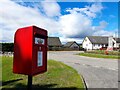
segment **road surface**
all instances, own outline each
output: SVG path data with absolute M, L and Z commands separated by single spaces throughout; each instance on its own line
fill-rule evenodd
M 76 55 L 78 53 L 82 53 L 79 51 L 49 51 L 48 54 L 48 59 L 52 59 L 63 62 L 64 63 L 74 68 L 78 71 L 78 73 L 82 75 L 86 83 L 88 89 L 89 88 L 118 88 L 118 60 L 107 59 L 93 58 L 87 57 Z

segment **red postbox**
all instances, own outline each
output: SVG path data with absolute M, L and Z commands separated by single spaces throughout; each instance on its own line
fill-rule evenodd
M 29 26 L 31 27 L 26 27 L 18 29 L 15 34 L 14 41 L 14 54 L 13 69 L 13 73 L 22 74 L 28 75 L 31 76 L 47 71 L 47 31 L 43 29 L 39 28 L 35 26 Z

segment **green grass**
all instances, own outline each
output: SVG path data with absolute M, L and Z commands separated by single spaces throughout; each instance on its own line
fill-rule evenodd
M 105 54 L 105 50 L 93 50 L 91 51 L 86 51 L 86 53 L 90 53 L 99 54 L 103 54 L 104 55 Z M 114 55 L 116 56 L 120 55 L 120 52 L 118 51 L 108 51 L 109 56 L 110 55 Z
M 116 55 L 107 55 L 101 54 L 89 53 L 79 53 L 80 57 L 81 56 L 93 57 L 98 58 L 105 58 L 112 59 L 116 59 L 120 58 L 120 56 Z
M 80 90 L 84 90 L 84 86 L 82 80 L 80 76 L 77 72 L 77 71 L 70 67 L 60 62 L 59 62 L 52 60 L 48 60 L 48 69 L 46 73 L 40 74 L 33 77 L 33 88 L 51 88 L 49 89 L 54 88 L 69 88 L 77 90 L 80 89 Z M 13 74 L 12 71 L 12 64 L 13 60 L 12 59 L 14 58 L 10 57 L 2 57 L 2 84 L 3 84 L 2 88 L 26 88 L 27 86 L 27 76 L 25 75 Z

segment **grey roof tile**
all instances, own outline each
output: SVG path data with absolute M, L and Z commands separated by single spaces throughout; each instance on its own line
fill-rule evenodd
M 108 44 L 108 37 L 106 36 L 107 37 L 103 36 L 88 36 L 88 37 L 91 42 L 91 43 L 96 44 Z M 115 41 L 117 41 L 117 43 L 120 43 L 120 38 L 114 38 Z
M 63 46 L 65 47 L 69 47 L 73 44 L 76 43 L 79 47 L 79 43 L 78 45 L 75 41 L 70 41 L 72 42 L 68 42 Z
M 91 43 L 96 44 L 108 44 L 108 37 L 98 36 L 88 36 L 88 37 L 91 42 Z
M 59 38 L 60 37 L 48 37 L 48 46 L 62 46 L 61 42 Z

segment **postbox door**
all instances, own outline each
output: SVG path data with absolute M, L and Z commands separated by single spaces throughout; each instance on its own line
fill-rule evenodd
M 38 73 L 42 72 L 41 73 L 46 70 L 46 62 L 47 64 L 46 57 L 47 56 L 46 53 L 45 40 L 46 39 L 42 38 L 35 37 L 35 41 L 33 49 L 33 60 L 34 58 L 33 62 L 34 66 L 33 64 L 33 70 L 35 73 L 36 75 L 36 71 Z

